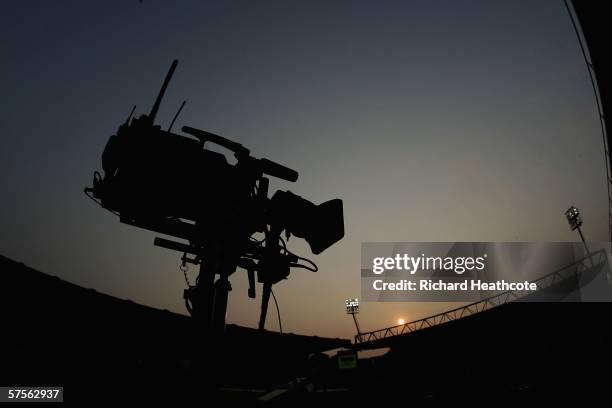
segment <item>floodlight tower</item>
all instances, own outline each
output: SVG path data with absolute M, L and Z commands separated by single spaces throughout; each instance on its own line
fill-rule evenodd
M 359 300 L 356 298 L 352 299 L 347 299 L 345 302 L 346 310 L 347 314 L 351 314 L 353 318 L 356 328 L 358 337 L 361 338 L 361 332 L 356 316 L 359 312 Z
M 590 252 L 587 245 L 583 234 L 580 227 L 581 227 L 583 223 L 582 216 L 578 208 L 572 205 L 565 213 L 566 218 L 570 226 L 571 230 L 578 230 L 580 236 L 584 246 L 587 254 L 591 262 L 592 265 L 593 263 Z

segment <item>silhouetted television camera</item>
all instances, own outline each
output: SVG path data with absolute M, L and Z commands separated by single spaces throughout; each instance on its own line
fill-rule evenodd
M 195 285 L 189 284 L 183 295 L 188 311 L 214 333 L 220 334 L 224 329 L 228 295 L 231 285 L 228 278 L 239 266 L 247 271 L 249 283 L 248 297 L 255 298 L 255 272 L 263 288 L 259 327 L 263 330 L 272 286 L 289 275 L 290 268 L 302 268 L 313 271 L 318 270 L 314 263 L 289 251 L 281 235 L 305 238 L 314 254 L 319 254 L 344 236 L 343 208 L 341 199 L 334 199 L 318 205 L 288 191 L 278 191 L 268 198 L 269 176 L 293 182 L 299 177 L 296 171 L 264 158 L 260 159 L 252 157 L 249 150 L 240 144 L 215 134 L 186 126 L 182 127 L 183 135 L 172 133 L 171 128 L 182 108 L 183 103 L 166 131 L 153 123 L 163 96 L 177 64 L 174 60 L 149 115 L 132 118 L 133 110 L 126 121 L 108 141 L 102 156 L 103 176 L 94 172 L 93 188 L 86 188 L 85 192 L 103 207 L 118 215 L 123 223 L 188 240 L 188 244 L 156 238 L 155 245 L 182 252 L 182 268 L 188 263 L 201 265 Z M 212 143 L 229 150 L 236 158 L 235 164 L 229 164 L 225 155 L 205 148 Z M 253 236 L 259 232 L 265 237 L 261 241 Z
M 226 235 L 239 233 L 248 236 L 256 232 L 264 232 L 266 226 L 273 225 L 308 242 L 313 253 L 318 254 L 342 238 L 344 234 L 342 200 L 335 199 L 316 205 L 288 191 L 277 191 L 271 198 L 267 198 L 268 175 L 292 182 L 297 181 L 298 173 L 294 170 L 264 158 L 260 159 L 250 156 L 249 150 L 240 144 L 209 132 L 185 126 L 181 130 L 187 135 L 181 135 L 162 130 L 154 121 L 162 97 L 176 65 L 176 60 L 170 70 L 150 114 L 128 119 L 108 141 L 102 157 L 103 176 L 95 172 L 92 192 L 94 198 L 99 199 L 102 206 L 118 214 L 122 222 L 192 241 L 203 242 L 218 240 Z M 205 148 L 211 143 L 224 147 L 234 154 L 237 163 L 229 164 L 225 155 Z
M 120 127 L 118 133 L 109 139 L 103 154 L 104 178 L 94 178 L 93 196 L 101 201 L 102 206 L 120 214 L 121 221 L 155 231 L 191 240 L 206 240 L 210 233 L 218 234 L 223 230 L 233 227 L 251 232 L 263 232 L 264 225 L 275 223 L 291 234 L 306 239 L 314 253 L 318 254 L 344 236 L 342 202 L 338 199 L 330 200 L 318 206 L 290 192 L 278 191 L 269 199 L 257 193 L 258 182 L 265 174 L 289 181 L 297 181 L 298 172 L 268 160 L 252 158 L 243 146 L 216 135 L 184 126 L 183 132 L 196 136 L 196 139 L 164 131 L 157 126 L 150 126 L 148 117 L 144 116 Z M 216 143 L 234 152 L 237 162 L 233 165 L 229 165 L 224 155 L 204 148 L 206 142 Z M 194 228 L 197 221 L 202 229 Z

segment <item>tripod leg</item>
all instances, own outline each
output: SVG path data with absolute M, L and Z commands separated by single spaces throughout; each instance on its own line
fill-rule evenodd
M 191 300 L 193 311 L 193 317 L 198 320 L 199 323 L 204 331 L 209 331 L 212 327 L 212 323 L 214 304 L 214 283 L 215 273 L 214 266 L 209 260 L 203 260 L 201 264 L 196 287 L 194 288 Z
M 212 320 L 212 329 L 214 334 L 221 336 L 225 330 L 225 321 L 227 309 L 228 293 L 231 289 L 231 286 L 229 281 L 227 275 L 223 274 L 214 285 L 214 300 Z
M 264 330 L 267 312 L 271 292 L 272 284 L 270 283 L 264 283 L 263 288 L 261 308 L 259 324 L 258 328 L 261 330 Z

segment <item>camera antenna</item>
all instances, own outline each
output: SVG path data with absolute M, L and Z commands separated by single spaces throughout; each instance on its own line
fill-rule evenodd
M 136 108 L 136 105 L 134 105 L 128 117 L 127 118 L 125 123 L 128 124 L 134 113 Z
M 167 130 L 169 132 L 170 132 L 176 120 L 180 114 L 183 108 L 186 103 L 185 99 L 180 106 L 174 117 L 171 122 Z
M 159 93 L 156 99 L 149 115 L 152 124 L 154 123 L 157 112 L 158 112 L 161 101 L 165 93 L 167 87 L 169 83 L 178 64 L 178 60 L 175 59 L 172 64 L 166 76 Z

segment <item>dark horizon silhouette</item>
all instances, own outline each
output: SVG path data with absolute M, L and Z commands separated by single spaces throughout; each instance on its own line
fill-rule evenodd
M 610 303 L 510 303 L 454 321 L 372 343 L 372 347 L 388 346 L 387 353 L 377 357 L 359 359 L 355 369 L 339 369 L 338 355 L 329 358 L 321 351 L 352 347 L 348 340 L 275 333 L 229 325 L 221 345 L 197 328 L 197 321 L 165 310 L 159 310 L 82 288 L 0 256 L 0 309 L 7 311 L 5 322 L 12 330 L 0 343 L 6 353 L 0 373 L 1 383 L 63 385 L 65 402 L 73 403 L 102 402 L 210 403 L 221 401 L 261 406 L 268 397 L 270 404 L 333 402 L 356 403 L 397 401 L 397 393 L 405 395 L 415 404 L 489 402 L 503 399 L 504 403 L 556 403 L 571 400 L 592 403 L 606 398 L 605 376 L 597 375 L 612 362 L 607 349 L 612 333 L 605 323 L 611 310 Z M 309 383 L 320 392 L 308 392 Z

